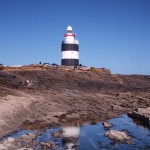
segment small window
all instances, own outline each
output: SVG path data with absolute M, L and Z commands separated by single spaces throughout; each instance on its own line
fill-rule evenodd
M 70 30 L 68 30 L 68 33 L 72 33 L 72 31 Z

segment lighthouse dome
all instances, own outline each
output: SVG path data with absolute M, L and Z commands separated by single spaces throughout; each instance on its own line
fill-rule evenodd
M 67 27 L 67 31 L 70 30 L 72 30 L 72 28 L 73 27 L 69 26 Z

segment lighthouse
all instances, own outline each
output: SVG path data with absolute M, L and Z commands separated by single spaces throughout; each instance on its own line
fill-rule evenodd
M 61 61 L 61 65 L 66 66 L 78 66 L 79 64 L 79 44 L 78 40 L 75 39 L 75 33 L 74 35 L 73 30 L 71 26 L 68 26 L 67 29 L 66 34 L 64 36 L 64 40 L 62 42 L 61 49 L 62 57 Z

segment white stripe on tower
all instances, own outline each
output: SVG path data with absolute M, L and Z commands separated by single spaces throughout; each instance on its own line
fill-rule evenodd
M 77 51 L 71 51 L 67 50 L 69 51 L 62 51 L 62 59 L 79 59 L 79 52 Z

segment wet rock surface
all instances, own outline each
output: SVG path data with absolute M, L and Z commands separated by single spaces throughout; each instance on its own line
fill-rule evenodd
M 0 141 L 1 142 L 0 145 L 0 150 L 34 150 L 36 149 L 41 150 L 45 149 L 54 148 L 56 147 L 56 142 L 52 141 L 41 142 L 40 140 L 38 143 L 37 139 L 42 133 L 38 131 L 33 133 L 32 132 L 27 134 L 23 134 L 23 135 L 17 138 L 10 137 L 3 139 L 5 140 Z
M 57 138 L 61 138 L 62 136 L 62 132 L 58 131 L 56 131 L 52 134 L 53 136 L 53 137 Z
M 43 149 L 54 148 L 56 146 L 55 142 L 50 141 L 48 142 L 40 142 L 41 148 Z
M 55 126 L 67 122 L 72 122 L 78 119 L 79 123 L 86 122 L 93 122 L 102 121 L 119 116 L 119 115 L 127 112 L 132 111 L 136 108 L 145 108 L 150 107 L 150 76 L 140 75 L 117 75 L 110 74 L 110 72 L 104 69 L 96 69 L 94 68 L 86 70 L 83 70 L 76 68 L 51 67 L 39 65 L 35 65 L 33 66 L 25 66 L 17 68 L 12 68 L 6 67 L 4 70 L 0 71 L 0 138 L 5 135 L 22 126 L 22 124 L 28 121 L 30 123 L 37 124 L 37 122 L 40 122 L 39 129 L 41 125 L 45 127 L 50 124 Z
M 108 129 L 112 127 L 114 125 L 108 122 L 104 121 L 102 123 L 104 127 L 104 129 Z
M 0 148 L 0 150 L 17 150 L 24 149 L 28 149 L 32 150 L 34 147 L 33 142 L 34 138 L 35 140 L 36 134 L 32 133 L 28 133 L 30 134 L 25 134 L 23 135 L 19 138 L 14 138 L 10 137 L 5 139 L 6 140 L 1 141 Z

